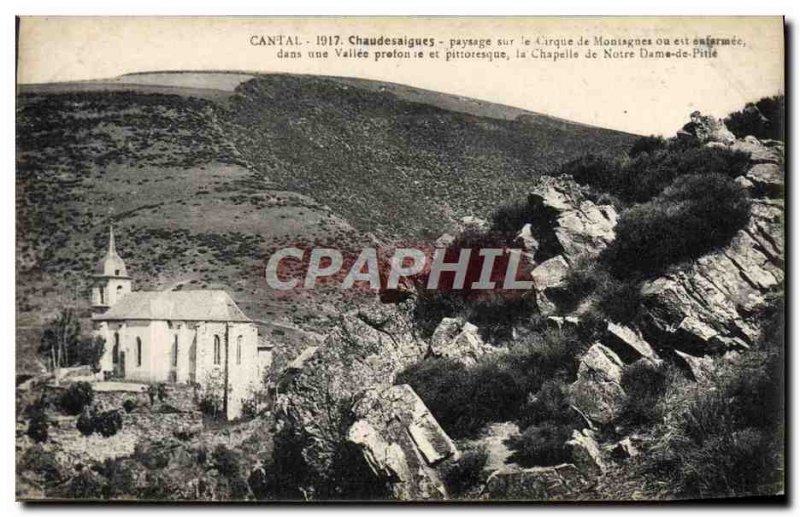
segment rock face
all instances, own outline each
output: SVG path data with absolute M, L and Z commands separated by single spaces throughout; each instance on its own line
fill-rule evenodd
M 456 360 L 467 366 L 475 365 L 477 360 L 492 349 L 491 345 L 484 343 L 476 326 L 459 318 L 443 318 L 432 335 L 429 354 L 435 357 L 442 357 Z
M 618 325 L 612 322 L 608 322 L 607 325 L 606 335 L 603 340 L 604 344 L 618 355 L 626 364 L 630 364 L 638 360 L 643 358 L 655 363 L 659 361 L 657 354 L 649 343 L 641 337 L 638 332 L 624 325 Z
M 597 256 L 615 237 L 614 229 L 617 222 L 617 213 L 611 205 L 597 205 L 586 198 L 580 186 L 569 176 L 556 177 L 542 176 L 529 196 L 529 203 L 543 212 L 549 214 L 553 220 L 553 229 L 556 239 L 563 250 L 562 254 L 567 263 L 573 264 L 578 257 L 584 255 L 591 257 Z
M 504 468 L 492 473 L 487 480 L 485 491 L 491 500 L 534 501 L 540 501 L 558 499 L 583 486 L 585 481 L 577 467 L 572 464 L 562 464 L 557 466 L 545 467 L 536 467 L 524 469 L 516 468 Z
M 566 441 L 566 446 L 570 449 L 574 464 L 587 476 L 598 476 L 605 472 L 606 466 L 602 456 L 601 450 L 596 441 L 591 430 L 585 429 L 581 431 L 574 430 L 570 440 Z
M 736 139 L 732 132 L 726 127 L 723 121 L 711 116 L 703 116 L 700 111 L 695 111 L 690 116 L 690 122 L 685 125 L 678 133 L 678 138 L 690 138 L 695 139 L 702 144 L 713 142 L 721 143 L 728 145 L 734 143 Z
M 370 312 L 349 313 L 343 317 L 340 324 L 324 341 L 315 353 L 306 359 L 301 370 L 288 372 L 280 382 L 275 412 L 278 431 L 275 438 L 276 450 L 292 451 L 289 460 L 303 476 L 297 483 L 307 497 L 314 498 L 317 492 L 335 490 L 338 476 L 331 474 L 338 449 L 345 438 L 346 425 L 352 420 L 352 405 L 366 389 L 378 390 L 391 386 L 398 371 L 424 357 L 429 345 L 412 337 L 408 305 L 404 303 L 390 306 L 383 306 Z
M 694 381 L 704 382 L 713 370 L 714 366 L 713 360 L 709 357 L 698 357 L 678 351 L 675 352 L 679 363 L 688 371 Z
M 390 486 L 394 498 L 400 500 L 428 500 L 446 498 L 446 492 L 433 467 L 458 453 L 456 447 L 410 386 L 400 385 L 381 390 L 370 390 L 353 406 L 353 413 L 356 420 L 346 433 L 348 441 L 358 447 L 373 473 Z
M 738 232 L 727 247 L 697 259 L 689 270 L 667 275 L 645 283 L 642 288 L 643 304 L 645 311 L 644 330 L 656 340 L 688 353 L 700 355 L 747 347 L 756 339 L 760 331 L 758 311 L 766 306 L 766 295 L 783 283 L 783 204 L 776 200 L 753 200 L 751 220 L 746 228 Z
M 624 363 L 614 352 L 600 343 L 595 343 L 581 359 L 578 371 L 578 379 L 569 387 L 569 393 L 572 405 L 593 422 L 607 424 L 619 417 L 625 402 L 626 395 L 620 384 Z

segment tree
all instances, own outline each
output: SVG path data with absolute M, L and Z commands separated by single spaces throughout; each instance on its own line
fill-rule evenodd
M 54 319 L 48 324 L 43 333 L 41 341 L 40 352 L 47 356 L 53 368 L 84 364 L 92 366 L 95 370 L 99 369 L 99 363 L 105 349 L 105 340 L 99 336 L 85 336 L 81 334 L 80 320 L 73 308 L 66 308 Z
M 47 325 L 42 336 L 40 351 L 46 354 L 50 359 L 53 369 L 68 365 L 68 351 L 75 348 L 80 338 L 80 325 L 78 317 L 73 309 L 67 308 L 62 311 L 58 316 Z

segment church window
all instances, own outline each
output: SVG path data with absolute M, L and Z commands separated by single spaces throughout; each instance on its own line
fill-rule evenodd
M 215 365 L 221 365 L 221 345 L 219 336 L 215 334 L 214 339 L 213 360 Z
M 121 286 L 123 285 L 119 285 L 118 287 L 117 285 L 116 292 L 117 298 L 119 298 L 121 296 L 123 287 Z
M 137 362 L 137 366 L 141 366 L 142 364 L 142 343 L 141 338 L 137 337 L 136 340 L 136 346 Z
M 115 270 L 114 274 L 116 275 L 114 276 L 119 276 L 119 271 L 121 270 L 116 269 L 118 270 Z
M 173 347 L 172 354 L 172 367 L 177 367 L 178 359 L 178 337 L 177 333 L 174 337 Z
M 119 333 L 115 331 L 114 336 L 114 344 L 112 352 L 112 362 L 115 363 L 119 363 Z
M 239 365 L 241 364 L 242 354 L 242 344 L 243 338 L 240 334 L 237 338 L 236 355 L 236 364 Z
M 104 292 L 102 287 L 99 287 L 98 290 L 99 291 L 100 305 L 104 305 Z

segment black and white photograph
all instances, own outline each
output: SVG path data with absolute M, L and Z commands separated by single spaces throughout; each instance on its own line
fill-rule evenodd
M 786 496 L 786 138 L 785 20 L 780 16 L 656 17 L 359 17 L 21 16 L 16 19 L 14 246 L 15 495 L 18 502 L 215 503 L 515 503 L 784 501 Z

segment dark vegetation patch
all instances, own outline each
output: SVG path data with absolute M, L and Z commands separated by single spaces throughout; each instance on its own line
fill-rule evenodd
M 475 436 L 486 423 L 515 420 L 528 402 L 528 395 L 537 393 L 543 384 L 550 379 L 566 379 L 574 376 L 577 368 L 576 356 L 586 347 L 575 336 L 567 332 L 550 331 L 531 335 L 514 343 L 508 352 L 499 352 L 486 356 L 475 366 L 467 367 L 457 361 L 446 359 L 427 359 L 408 367 L 396 376 L 395 384 L 409 384 L 417 393 L 448 434 L 456 438 Z
M 749 135 L 762 139 L 784 140 L 785 114 L 785 96 L 779 96 L 765 97 L 753 104 L 749 104 L 742 110 L 731 113 L 724 121 L 726 125 L 737 138 L 743 138 Z
M 669 486 L 676 495 L 684 497 L 729 497 L 745 495 L 774 495 L 783 489 L 785 462 L 784 433 L 784 306 L 781 298 L 773 301 L 764 316 L 767 322 L 762 339 L 750 350 L 718 366 L 709 386 L 702 389 L 688 390 L 679 386 L 668 391 L 665 402 L 673 413 L 657 430 L 657 443 L 649 450 L 640 470 L 651 487 Z
M 448 209 L 460 215 L 471 214 L 486 217 L 490 209 L 522 190 L 537 176 L 553 172 L 554 165 L 585 152 L 626 148 L 633 139 L 630 135 L 596 128 L 560 123 L 524 124 L 448 111 L 428 105 L 402 100 L 388 92 L 372 92 L 323 78 L 275 76 L 256 78 L 239 86 L 229 108 L 228 130 L 242 154 L 278 186 L 311 196 L 332 208 L 361 230 L 414 238 L 435 238 L 452 223 Z

